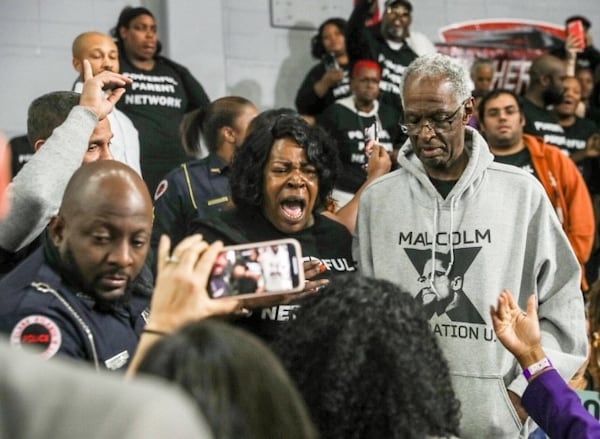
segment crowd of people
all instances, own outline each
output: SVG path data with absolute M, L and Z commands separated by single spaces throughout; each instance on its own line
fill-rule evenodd
M 296 109 L 260 109 L 243 96 L 225 96 L 212 100 L 187 68 L 162 55 L 154 13 L 143 7 L 123 8 L 111 35 L 86 31 L 73 39 L 73 65 L 79 76 L 71 91 L 51 91 L 30 103 L 26 136 L 9 143 L 31 146 L 30 157 L 11 180 L 8 142 L 0 137 L 0 334 L 2 406 L 16 405 L 0 417 L 0 437 L 81 436 L 85 423 L 118 399 L 121 409 L 105 415 L 95 434 L 129 437 L 310 438 L 534 437 L 539 429 L 552 437 L 596 437 L 600 424 L 583 407 L 573 389 L 599 390 L 600 290 L 600 207 L 600 56 L 589 36 L 590 20 L 576 15 L 587 31 L 585 44 L 570 35 L 562 45 L 532 61 L 524 95 L 496 87 L 494 59 L 475 59 L 470 70 L 451 57 L 438 53 L 426 36 L 412 29 L 413 6 L 409 0 L 387 0 L 376 24 L 377 0 L 358 0 L 350 17 L 324 20 L 310 44 L 317 62 L 297 89 Z M 261 296 L 261 291 L 292 290 L 278 279 L 257 278 L 243 286 L 243 298 L 221 292 L 224 270 L 273 271 L 279 255 L 289 272 L 290 256 L 273 244 L 266 256 L 227 261 L 223 246 L 287 239 L 296 239 L 302 252 L 303 290 Z M 53 364 L 48 367 L 28 353 L 9 353 L 8 345 L 37 353 Z

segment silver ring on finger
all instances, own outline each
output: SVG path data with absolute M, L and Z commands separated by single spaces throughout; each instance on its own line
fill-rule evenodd
M 169 264 L 171 263 L 176 264 L 179 262 L 179 258 L 173 255 L 166 257 L 166 263 Z

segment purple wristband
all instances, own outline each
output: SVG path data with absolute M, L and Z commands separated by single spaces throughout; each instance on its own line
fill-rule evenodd
M 547 368 L 553 367 L 551 361 L 546 357 L 541 360 L 533 364 L 527 368 L 523 370 L 523 374 L 528 381 L 532 376 L 541 371 Z

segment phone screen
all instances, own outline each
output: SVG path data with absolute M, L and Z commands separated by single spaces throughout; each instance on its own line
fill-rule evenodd
M 339 66 L 336 59 L 335 55 L 332 53 L 328 53 L 323 56 L 323 62 L 327 70 L 335 69 L 339 69 Z
M 213 266 L 208 286 L 208 291 L 211 298 L 232 297 L 251 297 L 256 295 L 283 294 L 301 291 L 304 286 L 304 273 L 302 263 L 302 257 L 299 243 L 293 239 L 278 240 L 225 247 L 219 254 Z

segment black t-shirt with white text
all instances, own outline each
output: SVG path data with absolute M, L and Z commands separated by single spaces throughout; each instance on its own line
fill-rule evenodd
M 592 121 L 586 118 L 581 118 L 577 117 L 574 124 L 563 128 L 565 132 L 566 140 L 565 148 L 561 148 L 566 154 L 570 156 L 574 153 L 585 149 L 589 138 L 592 134 L 599 133 L 598 126 Z M 590 192 L 593 193 L 599 193 L 600 187 L 600 160 L 597 158 L 586 158 L 576 164 L 582 175 Z
M 226 245 L 273 240 L 287 238 L 294 238 L 299 241 L 304 261 L 319 259 L 327 269 L 320 277 L 329 278 L 338 273 L 357 272 L 352 256 L 352 236 L 345 226 L 318 213 L 314 213 L 314 224 L 298 233 L 290 234 L 285 234 L 278 230 L 260 212 L 239 212 L 234 209 L 223 211 L 213 215 L 208 218 L 195 221 L 192 225 L 193 233 L 201 233 L 208 242 L 222 240 Z M 257 335 L 267 342 L 274 340 L 278 331 L 282 331 L 282 325 L 291 319 L 295 319 L 295 310 L 301 306 L 301 300 L 287 304 L 255 309 L 250 316 L 236 320 L 235 324 L 240 326 Z
M 563 128 L 559 123 L 558 116 L 554 113 L 543 108 L 538 107 L 526 98 L 522 98 L 521 100 L 526 121 L 524 128 L 524 133 L 536 136 L 543 139 L 545 143 L 549 143 L 563 149 L 566 142 Z
M 132 65 L 125 57 L 120 57 L 121 72 L 135 81 L 126 87 L 126 92 L 117 104 L 118 108 L 129 117 L 138 131 L 140 143 L 140 160 L 142 175 L 152 195 L 159 182 L 167 173 L 188 159 L 183 148 L 180 136 L 180 126 L 185 113 L 209 104 L 209 100 L 203 88 L 186 68 L 164 58 L 157 58 L 154 68 L 148 71 L 139 69 Z

